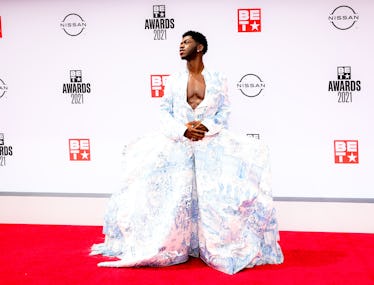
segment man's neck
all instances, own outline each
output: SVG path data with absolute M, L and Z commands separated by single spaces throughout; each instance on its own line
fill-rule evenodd
M 199 74 L 203 71 L 204 67 L 204 65 L 201 57 L 198 57 L 191 60 L 187 61 L 187 68 L 190 74 Z

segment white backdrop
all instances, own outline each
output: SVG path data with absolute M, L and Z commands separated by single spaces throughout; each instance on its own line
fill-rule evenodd
M 374 2 L 365 0 L 346 1 L 344 5 L 339 1 L 328 0 L 304 1 L 291 0 L 283 1 L 153 1 L 139 0 L 135 2 L 115 0 L 95 1 L 0 0 L 0 11 L 2 35 L 0 39 L 0 165 L 0 192 L 85 193 L 112 193 L 120 188 L 121 152 L 125 143 L 158 127 L 158 107 L 160 99 L 151 97 L 151 75 L 168 75 L 186 65 L 179 58 L 178 49 L 182 34 L 190 29 L 202 32 L 208 38 L 209 50 L 205 57 L 205 66 L 223 71 L 228 75 L 232 110 L 230 129 L 242 135 L 257 134 L 269 144 L 271 150 L 275 197 L 360 198 L 374 198 L 374 185 L 371 172 L 374 167 L 374 133 L 371 124 L 373 120 L 374 90 L 372 76 L 374 41 L 372 37 Z M 339 102 L 339 91 L 329 91 L 330 81 L 338 81 L 338 67 L 350 67 L 350 77 L 341 81 L 360 82 L 360 90 L 347 91 L 347 86 L 340 91 L 348 95 L 349 102 Z M 260 9 L 260 32 L 238 32 L 238 10 Z M 334 141 L 350 141 L 358 141 L 358 151 L 353 150 L 353 163 L 335 163 Z M 78 161 L 70 160 L 69 139 L 89 139 L 89 159 Z M 257 97 L 246 97 L 237 87 L 241 77 L 261 79 L 263 89 Z M 70 84 L 70 73 L 73 69 L 81 71 L 82 81 L 91 92 L 64 93 L 64 84 Z M 157 29 L 146 29 L 147 25 L 161 19 L 169 26 Z M 159 18 L 154 18 L 153 10 L 155 5 L 165 9 Z M 85 100 L 80 104 L 72 104 L 72 97 Z M 253 93 L 257 88 L 247 88 L 244 93 Z M 155 35 L 165 38 L 154 40 Z

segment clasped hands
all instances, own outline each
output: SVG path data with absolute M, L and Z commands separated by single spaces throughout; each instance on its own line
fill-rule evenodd
M 204 138 L 205 134 L 205 133 L 209 131 L 206 126 L 205 126 L 200 122 L 202 121 L 191 121 L 186 124 L 187 129 L 186 130 L 184 134 L 184 136 L 193 141 L 198 141 Z

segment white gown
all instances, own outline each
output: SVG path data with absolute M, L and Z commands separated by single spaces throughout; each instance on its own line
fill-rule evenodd
M 125 183 L 122 189 L 111 197 L 105 219 L 104 229 L 105 243 L 93 245 L 92 253 L 118 257 L 118 261 L 101 262 L 98 266 L 124 267 L 141 266 L 166 266 L 186 262 L 190 256 L 199 257 L 210 266 L 225 273 L 233 274 L 245 268 L 263 264 L 278 264 L 283 262 L 283 255 L 278 242 L 279 237 L 272 197 L 270 182 L 269 154 L 267 148 L 260 140 L 234 135 L 227 130 L 227 121 L 229 113 L 229 104 L 226 79 L 219 73 L 204 70 L 203 74 L 206 85 L 205 98 L 194 111 L 186 101 L 188 74 L 187 70 L 169 78 L 161 105 L 161 134 L 143 137 L 128 145 L 123 153 L 126 165 L 124 173 Z M 193 143 L 183 136 L 187 121 L 200 120 L 209 130 L 204 139 Z

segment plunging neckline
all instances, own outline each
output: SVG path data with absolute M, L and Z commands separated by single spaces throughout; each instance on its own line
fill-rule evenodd
M 188 85 L 190 78 L 191 75 L 187 69 L 187 71 L 186 94 L 185 103 L 190 107 L 192 111 L 194 111 L 203 105 L 203 107 L 206 100 L 207 94 L 208 94 L 207 89 L 206 79 L 204 73 L 205 75 L 205 68 L 204 68 L 201 73 L 202 76 L 204 81 L 204 97 L 196 107 L 194 108 L 189 104 L 188 99 Z

